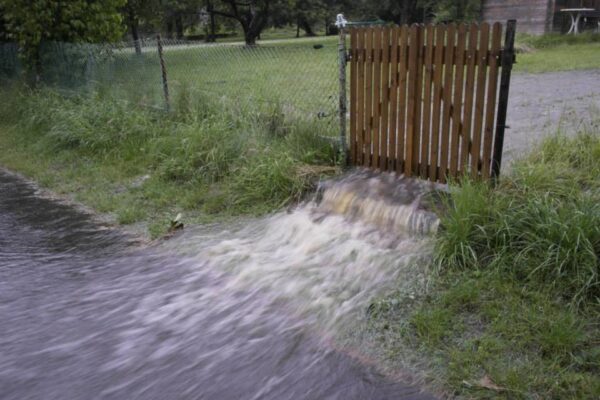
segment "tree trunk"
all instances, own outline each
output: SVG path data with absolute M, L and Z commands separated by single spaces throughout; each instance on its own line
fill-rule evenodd
M 248 29 L 247 31 L 245 28 L 244 33 L 244 37 L 246 46 L 255 46 L 256 44 L 256 40 L 258 39 L 259 33 L 253 31 Z
M 298 22 L 300 27 L 305 31 L 305 35 L 311 37 L 317 36 L 316 35 L 313 30 L 311 25 L 305 17 L 299 17 Z
M 183 39 L 184 35 L 184 31 L 183 20 L 182 15 L 178 12 L 175 18 L 176 34 L 177 39 Z
M 212 6 L 211 8 L 210 15 L 210 29 L 209 42 L 215 42 L 216 40 L 216 26 L 215 15 L 212 10 Z
M 217 15 L 233 19 L 239 22 L 243 29 L 245 42 L 247 46 L 256 46 L 256 40 L 260 38 L 261 33 L 268 21 L 269 13 L 269 1 L 266 1 L 263 7 L 257 9 L 256 5 L 253 0 L 247 4 L 239 4 L 250 7 L 242 12 L 237 6 L 238 4 L 233 0 L 223 0 L 223 2 L 229 5 L 229 11 L 214 10 L 213 12 Z
M 166 24 L 167 38 L 172 39 L 173 37 L 173 22 L 171 18 L 168 18 Z
M 205 29 L 206 36 L 205 38 L 205 42 L 216 42 L 216 23 L 215 18 L 214 7 L 211 0 L 206 0 L 206 10 L 209 16 L 208 25 Z
M 297 21 L 296 32 L 296 38 L 299 38 L 300 36 L 300 21 L 298 17 Z
M 245 42 L 247 46 L 256 46 L 256 40 L 260 40 L 260 36 L 263 29 L 266 23 L 266 16 L 262 15 L 253 15 L 246 18 L 247 19 L 240 20 L 244 33 Z
M 141 55 L 142 53 L 141 44 L 141 40 L 140 42 L 137 26 L 131 26 L 132 32 L 132 36 L 134 43 L 135 51 L 137 55 Z
M 139 55 L 142 53 L 141 44 L 139 34 L 139 20 L 131 8 L 128 13 L 128 20 L 131 33 L 134 44 L 136 54 Z

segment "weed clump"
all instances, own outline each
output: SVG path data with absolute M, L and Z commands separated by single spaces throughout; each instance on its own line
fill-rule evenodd
M 493 189 L 482 183 L 463 181 L 460 186 L 453 187 L 452 201 L 441 221 L 445 229 L 437 242 L 436 259 L 438 267 L 443 270 L 494 269 L 501 271 L 526 284 L 544 286 L 577 305 L 600 298 L 600 135 L 596 133 L 582 133 L 572 139 L 559 135 L 546 140 L 530 157 L 517 163 L 511 175 L 504 177 L 499 185 Z

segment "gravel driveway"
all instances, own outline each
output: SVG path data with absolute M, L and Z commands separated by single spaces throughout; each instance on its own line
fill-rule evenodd
M 506 131 L 504 151 L 505 165 L 538 142 L 546 135 L 554 133 L 560 128 L 568 133 L 574 133 L 582 124 L 589 123 L 593 116 L 600 117 L 600 69 L 596 70 L 572 71 L 537 74 L 513 74 L 511 83 L 507 124 L 511 128 Z

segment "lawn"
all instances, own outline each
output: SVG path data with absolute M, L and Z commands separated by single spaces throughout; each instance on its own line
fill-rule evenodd
M 243 98 L 249 101 L 276 104 L 286 111 L 312 119 L 319 118 L 325 123 L 334 123 L 338 88 L 337 36 L 263 41 L 255 48 L 248 48 L 239 43 L 224 43 L 209 45 L 202 43 L 165 41 L 164 57 L 170 94 L 173 99 L 181 92 L 204 92 L 216 97 Z M 155 44 L 150 43 L 139 56 L 133 53 L 133 49 L 111 46 L 48 44 L 45 54 L 46 78 L 60 88 L 79 93 L 102 91 L 116 98 L 156 107 L 165 107 L 160 64 Z M 518 47 L 527 50 L 517 56 L 516 73 L 533 73 L 598 68 L 600 64 L 600 41 L 597 35 L 587 34 L 579 37 L 550 35 L 540 37 L 518 36 Z
M 289 40 L 265 41 L 254 49 L 238 44 L 209 45 L 202 43 L 164 42 L 164 58 L 168 85 L 171 96 L 175 98 L 181 92 L 197 93 L 204 92 L 216 97 L 243 98 L 250 103 L 271 103 L 285 108 L 287 112 L 292 112 L 309 117 L 330 119 L 335 118 L 338 86 L 337 42 L 335 37 L 320 37 Z M 85 45 L 53 44 L 47 46 L 45 79 L 56 84 L 59 88 L 81 93 L 96 90 L 120 99 L 157 107 L 164 107 L 164 101 L 160 62 L 155 45 L 144 48 L 142 54 L 136 55 L 133 49 Z M 91 52 L 94 57 L 81 56 Z
M 517 54 L 517 63 L 515 66 L 514 71 L 518 73 L 538 73 L 560 71 L 591 69 L 596 69 L 600 68 L 600 43 L 595 43 L 575 44 L 571 45 L 565 44 L 549 48 L 535 49 L 530 53 L 522 54 Z

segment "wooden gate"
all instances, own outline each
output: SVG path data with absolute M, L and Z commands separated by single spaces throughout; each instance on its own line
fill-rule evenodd
M 508 22 L 504 49 L 501 48 L 502 24 L 421 25 L 394 27 L 359 27 L 350 29 L 351 45 L 349 54 L 351 66 L 350 81 L 350 159 L 352 164 L 387 171 L 392 171 L 444 183 L 448 178 L 469 174 L 473 177 L 486 179 L 497 176 L 500 168 L 510 76 L 514 55 L 513 49 L 515 28 L 514 20 Z M 502 74 L 499 97 L 498 79 L 501 68 Z

